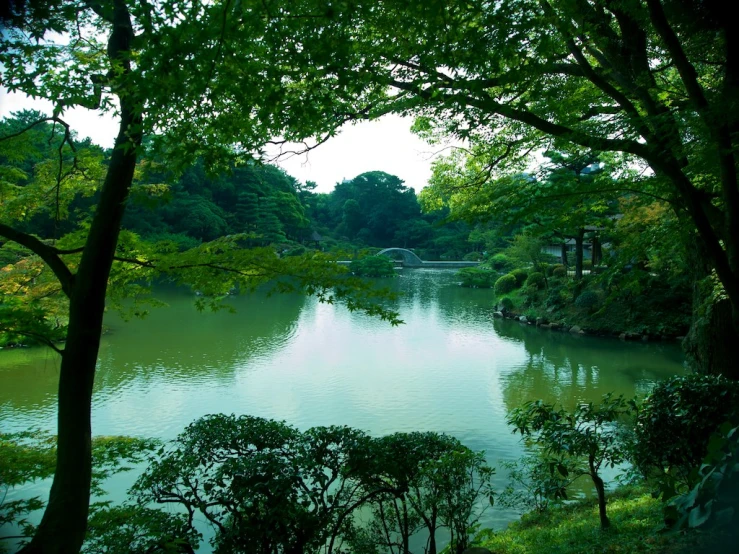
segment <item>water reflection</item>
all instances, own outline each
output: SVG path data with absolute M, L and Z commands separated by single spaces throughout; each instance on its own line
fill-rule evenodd
M 161 429 L 154 423 L 162 416 L 165 421 L 174 411 L 183 412 L 177 431 L 192 419 L 187 413 L 212 384 L 218 383 L 218 389 L 232 387 L 239 368 L 248 367 L 251 360 L 263 357 L 284 347 L 294 335 L 305 298 L 299 295 L 282 295 L 270 298 L 261 293 L 228 299 L 237 312 L 197 313 L 191 295 L 180 290 L 162 289 L 158 295 L 169 307 L 153 310 L 144 320 L 122 321 L 115 313 L 106 316 L 107 333 L 102 338 L 93 399 L 93 421 L 99 433 L 124 432 L 140 434 L 147 431 L 159 436 Z M 47 348 L 13 349 L 0 354 L 0 412 L 4 428 L 40 427 L 54 429 L 59 357 Z M 129 425 L 137 420 L 143 422 L 141 430 Z M 120 421 L 112 429 L 106 423 L 112 420 Z
M 493 324 L 496 334 L 504 339 L 522 345 L 526 354 L 526 359 L 524 363 L 501 374 L 501 387 L 506 405 L 509 410 L 527 401 L 540 398 L 559 403 L 570 408 L 583 401 L 598 400 L 604 393 L 615 392 L 629 396 L 646 394 L 654 383 L 670 375 L 682 372 L 682 354 L 675 343 L 627 343 L 608 338 L 584 337 L 564 332 L 541 330 L 512 321 L 495 320 Z
M 195 313 L 192 296 L 176 290 L 159 291 L 170 307 L 153 311 L 147 319 L 124 323 L 110 313 L 106 321 L 111 331 L 103 337 L 93 403 L 93 429 L 95 434 L 122 434 L 172 438 L 194 419 L 209 413 L 237 413 L 284 420 L 302 429 L 317 425 L 349 425 L 376 436 L 399 431 L 437 431 L 454 435 L 473 450 L 485 450 L 492 466 L 519 457 L 523 447 L 504 422 L 507 411 L 536 397 L 570 406 L 581 400 L 596 400 L 606 392 L 629 395 L 645 391 L 655 382 L 682 371 L 682 357 L 678 345 L 629 343 L 540 330 L 514 322 L 494 320 L 492 291 L 459 288 L 454 270 L 403 270 L 400 277 L 384 283 L 405 295 L 395 304 L 406 324 L 395 328 L 375 318 L 297 296 L 253 296 L 232 299 L 237 313 Z M 32 427 L 54 428 L 58 357 L 46 348 L 0 351 L 0 426 L 4 431 Z M 515 517 L 515 511 L 493 509 L 482 524 L 499 528 Z M 500 490 L 507 484 L 502 471 L 493 485 Z

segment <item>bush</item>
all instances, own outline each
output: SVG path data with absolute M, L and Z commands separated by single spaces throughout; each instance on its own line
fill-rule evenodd
M 551 288 L 547 297 L 544 304 L 548 307 L 553 307 L 558 308 L 563 307 L 566 303 L 567 295 L 567 291 L 565 287 L 559 286 L 560 287 Z
M 387 277 L 395 275 L 393 261 L 383 256 L 368 256 L 358 260 L 351 261 L 350 269 L 355 275 L 367 277 Z
M 506 255 L 502 253 L 498 253 L 491 257 L 489 263 L 491 267 L 497 270 L 501 271 L 506 269 L 510 266 L 510 261 Z
M 593 291 L 584 291 L 575 299 L 575 304 L 578 308 L 586 310 L 591 311 L 598 307 L 600 299 L 597 293 Z
M 622 463 L 626 454 L 625 447 L 619 439 L 619 422 L 632 414 L 633 405 L 621 396 L 616 397 L 607 393 L 599 405 L 591 403 L 578 405 L 572 411 L 541 401 L 531 401 L 508 413 L 507 422 L 529 444 L 533 443 L 539 447 L 544 462 L 548 463 L 552 473 L 557 471 L 562 478 L 574 480 L 578 476 L 590 476 L 597 491 L 601 528 L 608 528 L 610 523 L 606 510 L 605 485 L 601 473 L 603 469 Z
M 515 509 L 521 512 L 528 512 L 532 511 L 541 512 L 546 511 L 551 503 L 560 503 L 567 498 L 567 488 L 571 483 L 571 479 L 562 475 L 576 472 L 576 466 L 571 465 L 562 472 L 558 471 L 556 465 L 548 461 L 545 457 L 534 454 L 527 454 L 515 461 L 502 462 L 502 466 L 508 473 L 510 483 L 497 498 L 497 504 L 503 507 Z
M 528 277 L 528 273 L 522 269 L 515 269 L 509 273 L 514 276 L 516 280 L 516 288 L 521 287 L 526 281 Z
M 538 289 L 542 289 L 545 287 L 546 283 L 545 277 L 543 273 L 539 272 L 534 272 L 529 275 L 526 281 L 526 286 L 532 288 Z
M 458 271 L 457 275 L 461 280 L 460 286 L 474 288 L 493 288 L 497 274 L 488 270 L 472 267 L 470 268 L 463 268 Z
M 499 303 L 503 310 L 507 311 L 511 311 L 513 309 L 514 305 L 513 301 L 509 298 L 505 297 L 501 299 Z
M 560 264 L 552 267 L 551 272 L 551 276 L 555 277 L 556 278 L 563 278 L 567 276 L 567 269 L 564 265 Z
M 151 234 L 146 237 L 148 241 L 161 243 L 163 242 L 172 243 L 176 248 L 176 250 L 182 252 L 199 246 L 202 242 L 201 240 L 182 233 L 170 233 L 166 232 L 164 233 Z
M 285 257 L 298 256 L 305 254 L 308 251 L 306 247 L 302 246 L 295 246 L 285 250 L 282 255 Z
M 500 277 L 495 283 L 494 287 L 494 291 L 496 295 L 501 295 L 506 294 L 514 290 L 518 286 L 516 278 L 513 274 L 507 274 Z
M 482 258 L 482 254 L 478 252 L 470 252 L 466 254 L 461 258 L 465 261 L 480 261 Z
M 708 454 L 704 459 L 695 477 L 697 484 L 692 490 L 672 499 L 664 509 L 665 521 L 674 530 L 701 527 L 714 531 L 717 526 L 723 525 L 733 530 L 733 537 L 725 544 L 736 544 L 739 537 L 737 526 L 739 519 L 736 508 L 739 504 L 739 463 L 739 426 L 727 422 L 722 425 L 717 433 L 711 436 Z
M 667 471 L 677 482 L 673 484 L 663 482 L 663 492 L 674 489 L 674 485 L 690 485 L 690 473 L 699 466 L 707 453 L 709 438 L 723 423 L 731 418 L 739 401 L 739 384 L 720 376 L 694 374 L 680 377 L 674 377 L 657 385 L 643 403 L 637 418 L 635 428 L 635 443 L 632 449 L 632 463 L 646 476 L 663 476 Z

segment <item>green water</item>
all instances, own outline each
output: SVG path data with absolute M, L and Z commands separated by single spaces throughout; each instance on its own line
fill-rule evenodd
M 473 449 L 485 450 L 492 465 L 520 456 L 523 447 L 505 424 L 505 412 L 528 400 L 542 398 L 570 405 L 613 391 L 629 395 L 646 392 L 657 381 L 682 372 L 683 357 L 677 344 L 627 343 L 542 330 L 492 318 L 492 292 L 458 288 L 454 270 L 405 270 L 390 283 L 406 294 L 397 306 L 406 324 L 394 328 L 384 322 L 298 296 L 242 297 L 232 299 L 237 313 L 196 313 L 192 296 L 176 290 L 162 290 L 159 295 L 170 307 L 156 310 L 146 319 L 124 322 L 111 314 L 106 321 L 110 331 L 103 337 L 93 403 L 93 433 L 172 438 L 194 419 L 213 412 L 242 413 L 284 420 L 301 428 L 319 425 L 346 424 L 377 435 L 398 431 L 429 430 L 450 433 Z M 49 349 L 12 349 L 0 352 L 0 429 L 7 431 L 36 427 L 54 429 L 58 359 Z M 495 507 L 486 514 L 485 524 L 499 527 L 517 515 Z M 507 480 L 499 474 L 496 482 L 501 489 Z

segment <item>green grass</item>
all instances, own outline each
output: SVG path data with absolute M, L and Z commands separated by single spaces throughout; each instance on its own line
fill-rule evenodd
M 541 514 L 527 514 L 518 522 L 512 523 L 506 530 L 483 538 L 480 545 L 497 554 L 539 554 L 633 553 L 695 554 L 703 552 L 715 554 L 726 551 L 709 542 L 722 537 L 694 531 L 683 533 L 660 533 L 663 526 L 661 502 L 642 490 L 626 489 L 609 496 L 608 511 L 612 526 L 607 530 L 600 530 L 597 506 L 593 501 L 583 501 L 559 508 L 551 509 Z

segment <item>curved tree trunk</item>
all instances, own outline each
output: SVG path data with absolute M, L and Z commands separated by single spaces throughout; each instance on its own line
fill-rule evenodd
M 133 178 L 138 145 L 141 141 L 140 116 L 136 114 L 130 96 L 121 96 L 121 117 L 119 131 L 96 211 L 71 289 L 69 326 L 60 369 L 58 396 L 58 431 L 57 464 L 48 502 L 40 524 L 30 544 L 22 549 L 22 553 L 70 554 L 79 552 L 86 533 L 91 484 L 91 410 L 92 392 L 103 321 L 107 284 L 112 265 L 127 197 Z M 126 59 L 132 33 L 130 17 L 124 3 L 116 0 L 109 54 L 112 58 Z
M 597 474 L 593 473 L 591 476 L 596 489 L 599 509 L 599 514 L 601 529 L 605 529 L 610 528 L 611 524 L 606 511 L 606 503 L 604 482 Z

